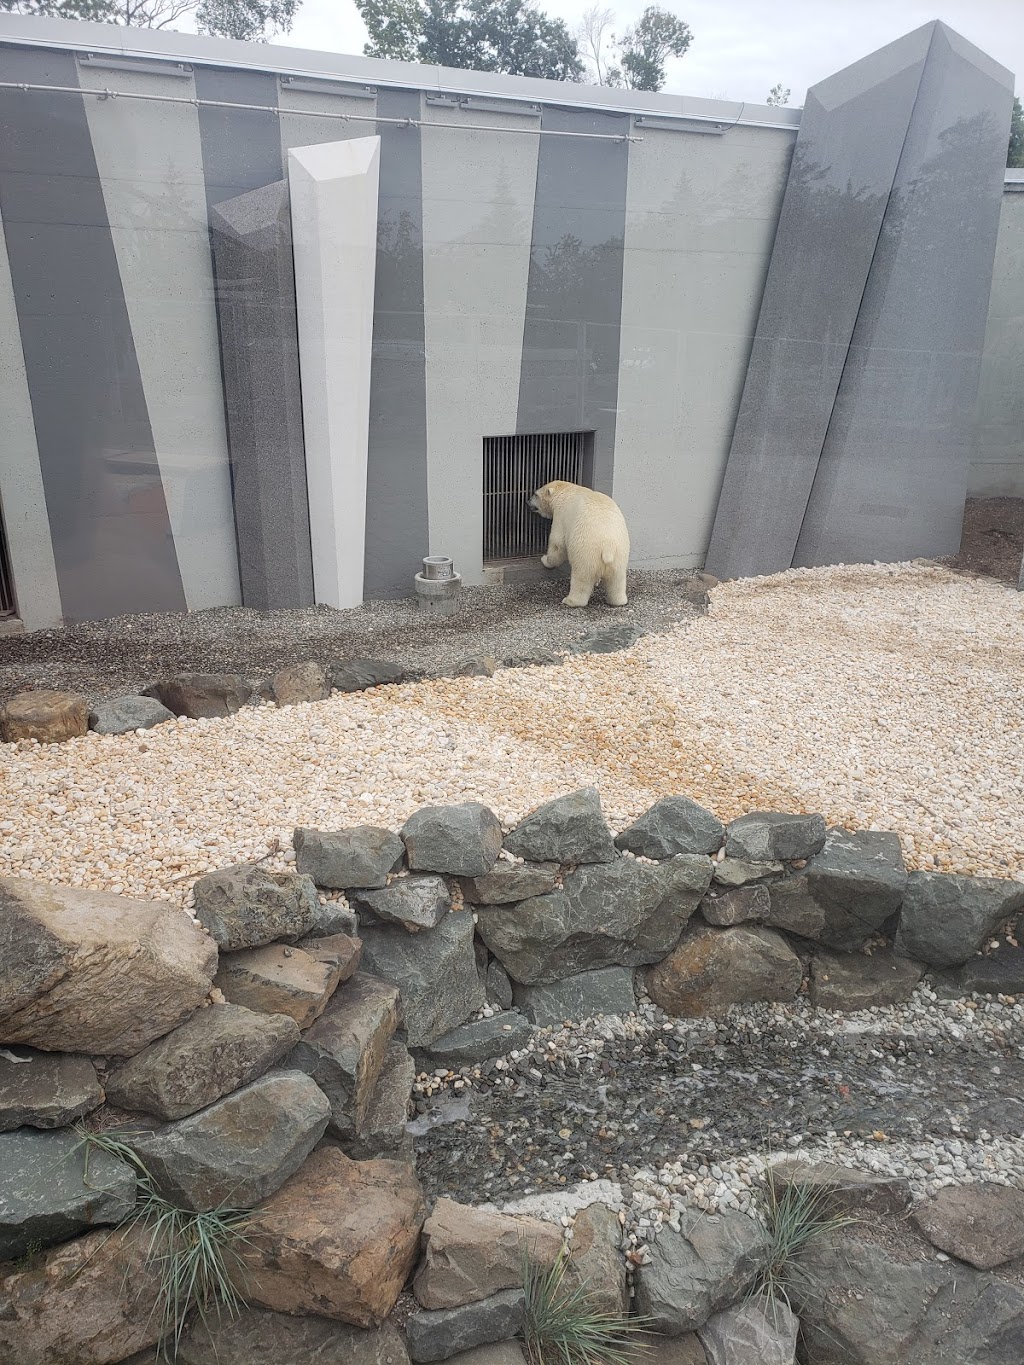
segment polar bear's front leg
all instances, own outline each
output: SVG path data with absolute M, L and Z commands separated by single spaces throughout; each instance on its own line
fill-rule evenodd
M 552 569 L 564 564 L 566 557 L 565 546 L 552 535 L 549 540 L 546 554 L 541 559 L 542 565 L 546 568 Z

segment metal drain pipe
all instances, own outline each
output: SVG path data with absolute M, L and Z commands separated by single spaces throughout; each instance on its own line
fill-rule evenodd
M 452 558 L 446 556 L 434 555 L 423 558 L 423 569 L 415 575 L 414 583 L 417 600 L 421 609 L 440 616 L 453 615 L 457 610 L 462 583 L 461 576 L 454 570 Z

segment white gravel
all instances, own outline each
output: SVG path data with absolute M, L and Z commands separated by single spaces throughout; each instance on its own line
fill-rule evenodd
M 510 825 L 542 801 L 586 784 L 598 785 L 612 827 L 621 828 L 663 793 L 685 792 L 728 820 L 752 808 L 822 812 L 830 823 L 898 830 L 910 867 L 1024 877 L 1024 598 L 1001 584 L 920 565 L 803 570 L 715 588 L 710 615 L 614 655 L 570 657 L 560 668 L 505 670 L 490 678 L 443 680 L 364 693 L 286 709 L 260 707 L 221 721 L 179 721 L 134 736 L 85 738 L 59 746 L 18 745 L 0 747 L 0 873 L 185 901 L 191 881 L 212 868 L 275 851 L 268 863 L 284 867 L 295 825 L 335 829 L 367 822 L 397 827 L 420 805 L 479 798 Z

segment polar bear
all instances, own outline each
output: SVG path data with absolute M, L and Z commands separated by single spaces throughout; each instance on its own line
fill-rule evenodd
M 626 576 L 630 545 L 626 522 L 617 504 L 605 494 L 567 481 L 555 480 L 538 489 L 528 501 L 532 509 L 552 521 L 547 551 L 540 561 L 545 568 L 554 568 L 569 560 L 571 575 L 569 594 L 563 599 L 563 605 L 580 608 L 588 606 L 594 587 L 603 582 L 608 606 L 627 605 Z

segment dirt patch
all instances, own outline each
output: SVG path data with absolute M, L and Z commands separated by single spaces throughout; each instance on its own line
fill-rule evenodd
M 959 554 L 937 561 L 954 570 L 990 576 L 1016 587 L 1020 575 L 1022 558 L 1024 554 L 1024 499 L 1001 497 L 981 499 L 967 499 L 961 545 Z
M 703 579 L 693 572 L 681 570 L 637 571 L 628 576 L 629 606 L 612 610 L 597 598 L 587 610 L 562 607 L 567 582 L 562 574 L 508 586 L 464 588 L 459 613 L 446 619 L 424 615 L 414 599 L 368 602 L 344 612 L 324 607 L 266 612 L 232 606 L 195 612 L 132 615 L 0 638 L 0 700 L 28 687 L 78 690 L 94 701 L 110 695 L 135 691 L 155 678 L 181 672 L 234 673 L 261 679 L 292 663 L 314 660 L 324 664 L 357 656 L 390 660 L 431 675 L 453 672 L 467 659 L 490 654 L 501 662 L 572 650 L 591 631 L 627 624 L 646 634 L 700 614 L 705 600 Z

